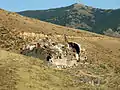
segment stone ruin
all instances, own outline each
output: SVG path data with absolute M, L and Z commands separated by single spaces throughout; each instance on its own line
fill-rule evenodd
M 81 60 L 83 61 L 87 60 L 87 57 L 85 53 L 85 49 L 82 49 L 80 46 L 80 53 L 76 59 L 76 53 L 73 49 L 69 47 L 68 43 L 62 43 L 54 42 L 50 39 L 46 38 L 43 39 L 40 39 L 36 42 L 28 43 L 30 44 L 25 45 L 21 48 L 21 52 L 20 53 L 27 56 L 30 56 L 41 59 L 41 60 L 45 60 L 48 64 L 49 66 L 53 66 L 59 68 L 64 68 L 71 67 L 79 65 L 78 64 Z

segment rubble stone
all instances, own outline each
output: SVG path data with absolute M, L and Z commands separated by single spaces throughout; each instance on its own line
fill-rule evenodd
M 43 38 L 45 39 L 41 39 L 36 42 L 27 44 L 28 45 L 25 45 L 21 51 L 21 54 L 28 55 L 26 56 L 31 56 L 42 59 L 43 60 L 44 60 L 48 61 L 49 65 L 56 66 L 54 67 L 60 68 L 64 68 L 76 66 L 78 65 L 78 60 L 76 58 L 76 52 L 75 52 L 71 49 L 67 46 L 69 45 L 61 44 L 63 43 L 51 42 L 53 41 L 47 38 Z M 86 58 L 87 60 L 87 57 L 85 53 L 86 52 L 83 52 L 81 53 L 80 52 L 79 59 L 81 59 L 83 62 Z M 85 54 L 83 55 L 82 53 L 83 53 Z

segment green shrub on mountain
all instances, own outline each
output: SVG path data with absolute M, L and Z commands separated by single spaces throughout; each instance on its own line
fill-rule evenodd
M 106 34 L 105 35 L 116 37 L 120 37 L 120 31 L 114 31 L 110 28 L 102 33 Z

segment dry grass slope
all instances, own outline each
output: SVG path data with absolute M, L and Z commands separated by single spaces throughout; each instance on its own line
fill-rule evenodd
M 24 31 L 25 32 L 33 32 L 39 34 L 51 35 L 50 36 L 51 38 L 56 41 L 63 42 L 63 37 L 55 37 L 58 35 L 63 35 L 64 33 L 68 35 L 69 37 L 69 41 L 73 41 L 81 44 L 87 51 L 88 60 L 87 61 L 88 64 L 80 64 L 78 67 L 65 70 L 62 71 L 51 69 L 46 66 L 45 65 L 43 61 L 33 58 L 27 57 L 17 54 L 0 50 L 0 89 L 7 90 L 28 90 L 26 89 L 33 90 L 53 90 L 51 89 L 58 90 L 71 90 L 75 89 L 76 90 L 80 90 L 80 88 L 88 88 L 92 90 L 96 89 L 94 88 L 99 88 L 103 90 L 107 90 L 110 88 L 118 90 L 120 89 L 120 39 L 100 35 L 88 32 L 70 28 L 60 26 L 44 22 L 38 20 L 32 19 L 18 15 L 18 14 L 5 11 L 1 9 L 0 12 L 0 28 L 0 41 L 0 48 L 5 49 L 11 51 L 15 51 L 19 52 L 19 46 L 20 48 L 22 44 L 29 42 L 31 40 L 28 38 L 24 39 L 23 37 L 19 37 L 19 33 Z M 5 46 L 8 45 L 8 47 Z
M 0 50 L 0 57 L 1 55 L 0 62 L 0 90 L 71 90 L 75 89 L 76 90 L 80 90 L 80 88 L 87 87 L 80 83 L 75 82 L 75 77 L 71 76 L 64 72 L 49 68 L 46 66 L 45 65 L 41 60 L 30 57 L 28 57 L 21 55 L 13 53 L 8 52 L 6 51 Z

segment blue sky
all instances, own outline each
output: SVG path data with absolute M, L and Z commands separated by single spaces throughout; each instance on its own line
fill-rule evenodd
M 80 3 L 90 6 L 100 8 L 106 8 L 104 9 L 111 8 L 115 8 L 113 9 L 118 8 L 120 8 L 120 0 L 0 0 L 0 8 L 11 11 L 15 12 L 19 11 L 28 10 L 38 10 L 52 8 L 67 6 L 75 3 L 79 1 L 80 1 Z

